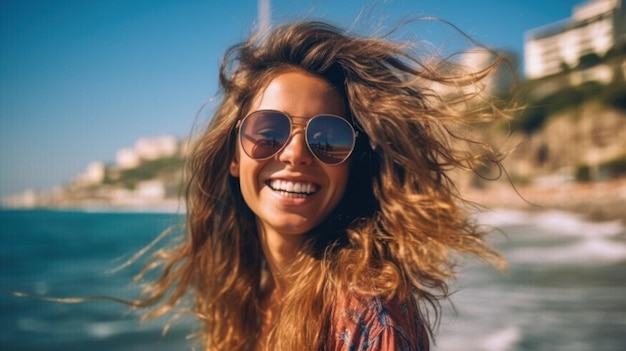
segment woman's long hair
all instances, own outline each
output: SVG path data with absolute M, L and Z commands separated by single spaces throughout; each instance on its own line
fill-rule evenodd
M 146 288 L 145 303 L 156 307 L 148 314 L 155 317 L 187 303 L 202 323 L 201 342 L 206 350 L 253 350 L 257 341 L 262 318 L 261 299 L 265 267 L 253 215 L 243 200 L 237 179 L 229 175 L 229 165 L 236 153 L 236 123 L 248 110 L 252 99 L 273 77 L 287 69 L 300 69 L 324 77 L 342 93 L 349 108 L 349 118 L 359 133 L 357 148 L 351 159 L 348 187 L 342 200 L 326 221 L 307 235 L 306 244 L 290 271 L 295 286 L 283 296 L 280 314 L 265 347 L 274 350 L 320 350 L 326 341 L 324 333 L 336 298 L 349 290 L 362 295 L 417 303 L 419 315 L 431 333 L 440 312 L 439 301 L 448 295 L 447 281 L 455 276 L 455 259 L 460 254 L 471 254 L 497 264 L 502 260 L 483 240 L 484 233 L 470 220 L 449 174 L 456 169 L 476 170 L 487 161 L 499 166 L 500 156 L 487 145 L 467 138 L 459 129 L 474 117 L 496 116 L 503 112 L 492 105 L 472 102 L 481 98 L 480 91 L 462 88 L 478 86 L 498 65 L 499 58 L 483 70 L 463 73 L 451 62 L 417 60 L 410 47 L 382 38 L 366 38 L 347 33 L 327 23 L 311 21 L 284 25 L 265 36 L 258 36 L 231 48 L 224 57 L 219 76 L 222 99 L 206 131 L 199 138 L 189 158 L 189 182 L 187 192 L 188 234 L 177 247 L 157 253 L 157 261 L 163 264 L 161 277 Z M 444 86 L 454 88 L 457 93 L 442 93 Z M 432 310 L 437 318 L 426 318 L 427 312 Z

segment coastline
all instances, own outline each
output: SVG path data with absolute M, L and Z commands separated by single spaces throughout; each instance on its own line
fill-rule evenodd
M 583 219 L 594 222 L 619 220 L 626 227 L 626 177 L 622 177 L 605 181 L 581 183 L 569 182 L 547 185 L 514 185 L 501 181 L 494 183 L 482 188 L 471 187 L 461 190 L 463 198 L 482 207 L 486 210 L 507 209 L 534 212 L 555 210 L 567 212 L 578 215 Z M 184 199 L 179 198 L 167 198 L 148 201 L 136 201 L 129 203 L 119 203 L 97 199 L 73 199 L 62 201 L 51 201 L 38 204 L 15 206 L 0 206 L 0 210 L 49 210 L 95 212 L 162 213 L 179 214 L 183 215 L 186 211 Z
M 490 209 L 502 208 L 529 211 L 535 211 L 558 210 L 581 215 L 584 219 L 597 222 L 619 220 L 626 226 L 626 176 L 617 179 L 595 182 L 578 183 L 572 182 L 550 185 L 514 186 L 507 183 L 499 183 L 491 187 L 480 189 L 474 188 L 466 189 L 463 193 L 465 199 L 477 203 Z
M 34 210 L 53 211 L 81 212 L 88 213 L 144 213 L 165 214 L 184 215 L 186 212 L 186 206 L 183 200 L 169 198 L 158 201 L 154 201 L 149 203 L 129 204 L 113 204 L 103 201 L 76 201 L 69 203 L 41 205 L 35 206 L 1 206 L 0 210 L 5 211 L 30 211 Z

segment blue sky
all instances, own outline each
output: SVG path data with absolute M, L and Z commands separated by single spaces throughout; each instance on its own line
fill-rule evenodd
M 245 38 L 257 21 L 257 0 L 213 1 L 209 0 L 0 0 L 0 197 L 28 189 L 45 190 L 66 183 L 92 161 L 113 162 L 117 149 L 132 146 L 137 138 L 170 135 L 183 138 L 189 135 L 197 113 L 206 100 L 216 93 L 218 65 L 226 48 Z M 498 48 L 507 48 L 522 56 L 523 34 L 526 30 L 570 17 L 573 6 L 584 2 L 572 0 L 396 0 L 372 1 L 299 0 L 271 0 L 272 23 L 301 18 L 323 18 L 348 27 L 362 12 L 359 28 L 365 35 L 369 25 L 373 32 L 379 24 L 389 27 L 408 16 L 436 16 L 451 22 L 483 44 Z M 453 34 L 449 27 L 433 24 L 413 28 L 420 38 L 438 43 Z

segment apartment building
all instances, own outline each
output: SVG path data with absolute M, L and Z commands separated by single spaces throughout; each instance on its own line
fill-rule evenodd
M 579 66 L 581 57 L 590 54 L 595 54 L 602 58 L 613 48 L 622 46 L 626 41 L 626 14 L 622 0 L 592 0 L 575 7 L 571 18 L 530 30 L 525 33 L 524 57 L 525 61 L 525 74 L 528 79 L 536 79 L 555 74 Z

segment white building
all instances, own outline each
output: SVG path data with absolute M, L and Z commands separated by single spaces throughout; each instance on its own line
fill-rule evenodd
M 159 201 L 165 198 L 165 186 L 162 180 L 147 180 L 139 183 L 135 192 L 137 196 L 147 202 Z
M 571 18 L 525 32 L 524 54 L 525 58 L 525 74 L 528 79 L 535 79 L 561 72 L 564 68 L 573 68 L 577 66 L 581 57 L 585 55 L 595 53 L 601 58 L 612 48 L 626 42 L 626 13 L 621 0 L 592 0 L 575 7 Z
M 32 208 L 36 206 L 38 197 L 36 192 L 32 189 L 28 189 L 23 192 L 22 193 L 2 198 L 2 206 L 9 208 Z
M 141 159 L 146 160 L 153 160 L 164 157 L 169 157 L 175 155 L 178 150 L 178 142 L 174 136 L 163 136 L 162 137 L 152 138 L 142 138 L 136 141 L 135 146 L 135 150 Z
M 136 167 L 140 164 L 140 160 L 139 156 L 136 151 L 132 148 L 124 148 L 117 151 L 116 156 L 116 165 L 121 169 L 131 169 Z
M 101 183 L 104 179 L 106 170 L 105 165 L 101 162 L 95 162 L 89 163 L 85 171 L 77 175 L 75 179 L 76 182 L 84 185 L 97 184 Z
M 136 141 L 133 148 L 124 148 L 117 151 L 116 156 L 116 165 L 121 169 L 129 169 L 137 167 L 143 160 L 153 160 L 165 157 L 170 157 L 179 152 L 179 147 L 177 139 L 172 136 L 160 136 L 162 137 L 150 138 L 141 138 Z

